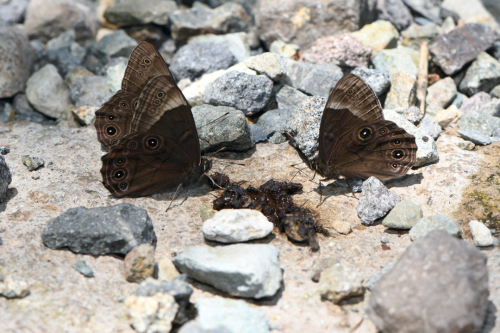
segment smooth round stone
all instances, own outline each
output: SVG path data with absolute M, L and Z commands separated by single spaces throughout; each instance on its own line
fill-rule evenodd
M 383 220 L 383 225 L 388 228 L 401 229 L 411 229 L 423 216 L 421 207 L 408 200 L 405 200 L 398 203 L 389 213 Z
M 434 230 L 444 230 L 454 237 L 458 237 L 462 234 L 462 230 L 458 224 L 454 219 L 449 216 L 445 214 L 438 214 L 432 216 L 421 218 L 409 232 L 410 238 L 414 241 L 426 235 Z
M 332 223 L 332 227 L 338 232 L 342 234 L 348 234 L 352 231 L 350 223 L 345 221 L 335 221 Z
M 245 242 L 246 241 L 265 237 L 271 233 L 274 227 L 261 212 L 249 209 L 225 209 L 216 213 L 213 218 L 206 220 L 202 227 L 202 233 L 206 239 L 227 243 Z
M 489 228 L 488 228 L 482 223 L 476 220 L 472 220 L 474 221 L 469 222 L 470 229 L 473 237 L 475 247 L 476 246 L 481 247 L 485 247 L 493 245 L 493 237 Z
M 365 292 L 362 284 L 363 280 L 362 276 L 353 268 L 340 262 L 338 262 L 333 265 L 322 272 L 319 282 L 319 287 L 318 289 L 320 294 L 323 299 L 329 300 L 336 304 L 349 297 L 362 295 Z

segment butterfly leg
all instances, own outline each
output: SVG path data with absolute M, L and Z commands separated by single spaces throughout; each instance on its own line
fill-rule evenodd
M 181 186 L 182 186 L 182 182 L 177 188 L 177 189 L 168 207 L 165 212 L 169 212 L 168 211 L 170 208 L 173 202 L 177 196 L 178 193 Z

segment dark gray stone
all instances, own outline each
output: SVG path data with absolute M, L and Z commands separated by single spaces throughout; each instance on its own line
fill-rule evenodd
M 220 47 L 220 44 L 207 42 L 203 42 L 201 43 L 194 43 L 186 45 L 180 48 L 173 57 L 170 65 L 170 69 L 177 80 L 184 78 L 188 78 L 192 81 L 194 81 L 206 73 L 210 73 L 222 69 L 226 69 L 237 63 L 237 60 L 231 51 L 225 47 Z
M 245 118 L 243 112 L 230 107 L 220 106 L 202 105 L 191 108 L 196 125 L 201 149 L 205 151 L 216 151 L 222 148 L 239 151 L 249 149 L 255 146 L 251 131 Z
M 495 41 L 493 45 L 488 51 L 495 59 L 500 60 L 500 41 Z
M 0 154 L 3 155 L 8 155 L 6 154 L 10 153 L 10 149 L 6 147 L 0 147 Z
M 486 136 L 490 136 L 496 128 L 500 127 L 500 118 L 491 116 L 492 115 L 485 114 L 481 112 L 471 111 L 461 117 L 457 125 L 463 129 L 473 129 L 477 130 L 481 132 Z
M 393 191 L 391 192 L 385 187 L 381 181 L 374 177 L 371 177 L 363 182 L 363 187 L 357 208 L 357 213 L 363 225 L 373 225 L 376 220 L 386 216 L 388 212 L 396 206 L 401 200 L 400 196 Z
M 274 132 L 269 138 L 269 142 L 275 144 L 279 144 L 284 143 L 287 139 L 285 135 L 279 132 Z
M 492 46 L 498 35 L 493 29 L 487 26 L 473 23 L 469 23 L 446 34 L 438 36 L 434 42 L 428 47 L 433 57 L 433 62 L 437 64 L 447 75 L 452 75 L 460 71 L 464 65 L 475 59 L 481 52 L 486 50 Z
M 462 80 L 459 86 L 460 91 L 468 96 L 471 96 L 481 91 L 489 93 L 492 89 L 500 83 L 500 62 L 495 59 L 485 52 L 483 52 L 478 55 L 476 59 L 467 70 L 465 76 Z
M 400 32 L 406 28 L 411 24 L 412 20 L 412 16 L 409 9 L 405 5 L 402 0 L 387 0 L 383 1 L 377 1 L 376 10 L 377 16 L 377 20 L 385 20 L 391 22 Z
M 255 143 L 267 141 L 268 137 L 267 136 L 267 132 L 260 126 L 256 124 L 250 124 L 248 125 L 252 134 Z
M 293 114 L 293 110 L 283 109 L 277 109 L 275 110 L 271 110 L 266 112 L 259 117 L 257 124 L 264 129 L 268 137 L 276 132 L 283 133 L 286 128 L 286 124 L 288 120 Z
M 45 50 L 45 47 L 44 42 L 38 39 L 35 39 L 30 41 L 30 44 L 32 48 L 35 53 L 36 57 L 37 60 L 41 58 L 42 55 Z
M 110 34 L 106 35 L 94 45 L 99 55 L 103 56 L 112 57 L 129 57 L 133 50 L 138 44 L 136 40 L 127 35 L 125 31 L 120 29 Z
M 486 314 L 489 294 L 488 281 L 487 258 L 472 245 L 452 237 L 443 231 L 434 231 L 422 239 L 410 245 L 397 262 L 394 267 L 377 282 L 373 289 L 367 304 L 366 312 L 379 330 L 387 333 L 396 332 L 464 332 L 476 332 L 481 328 Z
M 4 101 L 0 101 L 0 123 L 7 123 L 11 121 L 14 113 L 16 113 L 15 112 L 11 104 Z
M 26 10 L 28 6 L 30 0 L 11 0 L 5 4 L 0 5 L 0 26 L 5 26 L 14 25 L 20 23 L 24 20 Z
M 276 95 L 276 101 L 278 105 L 278 109 L 287 109 L 292 110 L 294 109 L 307 98 L 307 95 L 296 89 L 285 84 L 279 91 Z
M 76 107 L 85 106 L 100 106 L 109 100 L 109 98 L 113 95 L 110 90 L 107 82 L 107 78 L 103 76 L 87 76 L 75 80 L 70 84 L 69 88 L 71 93 L 71 97 Z
M 0 202 L 2 202 L 6 199 L 7 195 L 7 190 L 9 185 L 12 181 L 12 176 L 9 168 L 6 162 L 4 157 L 0 155 Z M 4 155 L 6 154 L 1 154 Z
M 331 91 L 342 77 L 343 73 L 341 69 L 337 66 L 332 64 L 316 64 L 304 77 L 296 88 L 300 90 L 309 95 L 323 97 L 328 97 Z
M 168 15 L 177 9 L 176 1 L 168 0 L 143 0 L 139 2 L 135 0 L 124 0 L 108 7 L 104 13 L 104 18 L 110 23 L 120 26 L 129 26 L 153 23 L 159 25 L 166 25 L 168 22 Z
M 390 76 L 388 71 L 384 70 L 371 69 L 364 67 L 358 67 L 350 73 L 360 77 L 373 89 L 377 96 L 381 96 L 390 86 Z
M 484 134 L 480 131 L 472 129 L 464 129 L 460 130 L 457 130 L 457 133 L 464 139 L 472 142 L 477 145 L 488 145 L 492 143 L 492 141 L 489 136 L 488 136 Z
M 203 101 L 208 104 L 215 105 L 228 106 L 233 107 L 242 111 L 247 115 L 253 115 L 264 109 L 271 99 L 273 90 L 273 82 L 267 76 L 261 75 L 252 75 L 237 71 L 232 71 L 221 76 L 207 86 L 203 94 Z
M 93 270 L 89 267 L 87 265 L 85 261 L 86 260 L 78 260 L 75 265 L 74 268 L 83 275 L 87 277 L 94 277 L 94 275 Z
M 439 7 L 441 1 L 425 0 L 403 0 L 404 4 L 410 8 L 413 12 L 421 16 L 430 21 L 434 22 L 438 24 L 442 24 L 442 20 L 440 16 L 440 5 Z
M 38 70 L 48 64 L 51 64 L 55 66 L 62 77 L 66 76 L 67 73 L 76 67 L 81 66 L 81 61 L 74 56 L 69 50 L 45 50 L 42 54 L 39 60 L 33 69 Z
M 75 253 L 86 253 L 94 255 L 115 254 L 126 255 L 129 251 L 143 243 L 149 243 L 156 246 L 157 239 L 152 222 L 146 210 L 127 203 L 124 203 L 112 206 L 87 209 L 83 207 L 71 208 L 47 224 L 42 233 L 42 240 L 45 245 L 52 249 L 68 248 Z

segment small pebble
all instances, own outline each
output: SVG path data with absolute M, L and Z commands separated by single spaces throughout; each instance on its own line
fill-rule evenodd
M 38 171 L 33 171 L 31 174 L 31 178 L 35 180 L 36 180 L 40 179 L 40 175 Z
M 362 276 L 353 268 L 340 262 L 337 262 L 322 273 L 319 281 L 319 285 L 318 289 L 320 294 L 323 299 L 329 300 L 338 305 L 344 299 L 355 296 L 363 295 L 364 291 L 364 288 L 362 284 L 363 280 Z
M 390 242 L 389 238 L 385 235 L 381 236 L 381 237 L 380 241 L 385 244 L 385 243 L 389 243 Z
M 335 221 L 332 223 L 332 227 L 338 232 L 342 234 L 348 234 L 352 231 L 350 223 L 345 221 Z
M 313 266 L 311 270 L 311 278 L 314 282 L 318 282 L 320 280 L 321 274 L 323 271 L 330 267 L 339 262 L 337 258 L 333 257 L 328 257 L 316 261 Z
M 0 274 L 0 295 L 10 299 L 13 298 L 21 298 L 27 296 L 30 292 L 28 283 L 22 280 L 8 276 L 3 279 Z
M 0 147 L 0 153 L 1 155 L 5 155 L 9 153 L 10 153 L 10 149 L 6 147 Z
M 474 221 L 469 222 L 470 230 L 472 234 L 474 242 L 474 245 L 478 247 L 485 247 L 493 245 L 493 237 L 491 231 L 482 223 L 476 220 L 472 220 Z
M 469 141 L 466 140 L 459 143 L 458 146 L 460 149 L 472 151 L 473 149 L 474 151 L 475 145 L 473 142 Z
M 138 246 L 132 249 L 126 256 L 124 262 L 124 271 L 126 278 L 127 282 L 139 282 L 143 281 L 148 277 L 153 275 L 154 270 L 155 266 L 154 255 L 154 247 L 150 244 L 145 243 Z
M 158 280 L 165 281 L 172 281 L 176 276 L 180 275 L 171 260 L 167 258 L 164 258 L 159 261 L 158 266 Z
M 22 156 L 22 160 L 23 164 L 27 167 L 29 171 L 33 171 L 44 165 L 44 160 L 41 158 L 36 156 L 28 155 L 30 154 L 26 154 Z
M 78 260 L 74 266 L 75 269 L 83 275 L 87 277 L 94 277 L 94 275 L 93 270 L 89 267 L 87 265 L 85 261 L 86 260 Z

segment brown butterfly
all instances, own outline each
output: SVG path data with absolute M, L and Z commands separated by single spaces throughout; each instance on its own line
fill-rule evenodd
M 319 156 L 320 162 L 317 166 L 319 173 L 328 178 L 334 179 L 341 175 L 347 178 L 357 178 L 366 179 L 373 176 L 382 181 L 402 176 L 415 164 L 417 148 L 415 137 L 392 122 L 384 119 L 380 102 L 371 88 L 358 76 L 351 74 L 346 74 L 337 84 L 330 95 L 323 113 L 320 127 L 319 142 Z
M 109 153 L 102 157 L 102 166 L 101 171 L 104 185 L 116 198 L 131 195 L 145 195 L 182 184 L 187 185 L 199 179 L 203 173 L 210 168 L 211 162 L 201 158 L 197 132 L 189 104 L 176 84 L 161 56 L 150 43 L 143 42 L 132 52 L 122 84 L 122 90 L 116 94 L 99 110 L 100 121 L 95 120 L 99 141 L 109 148 Z

